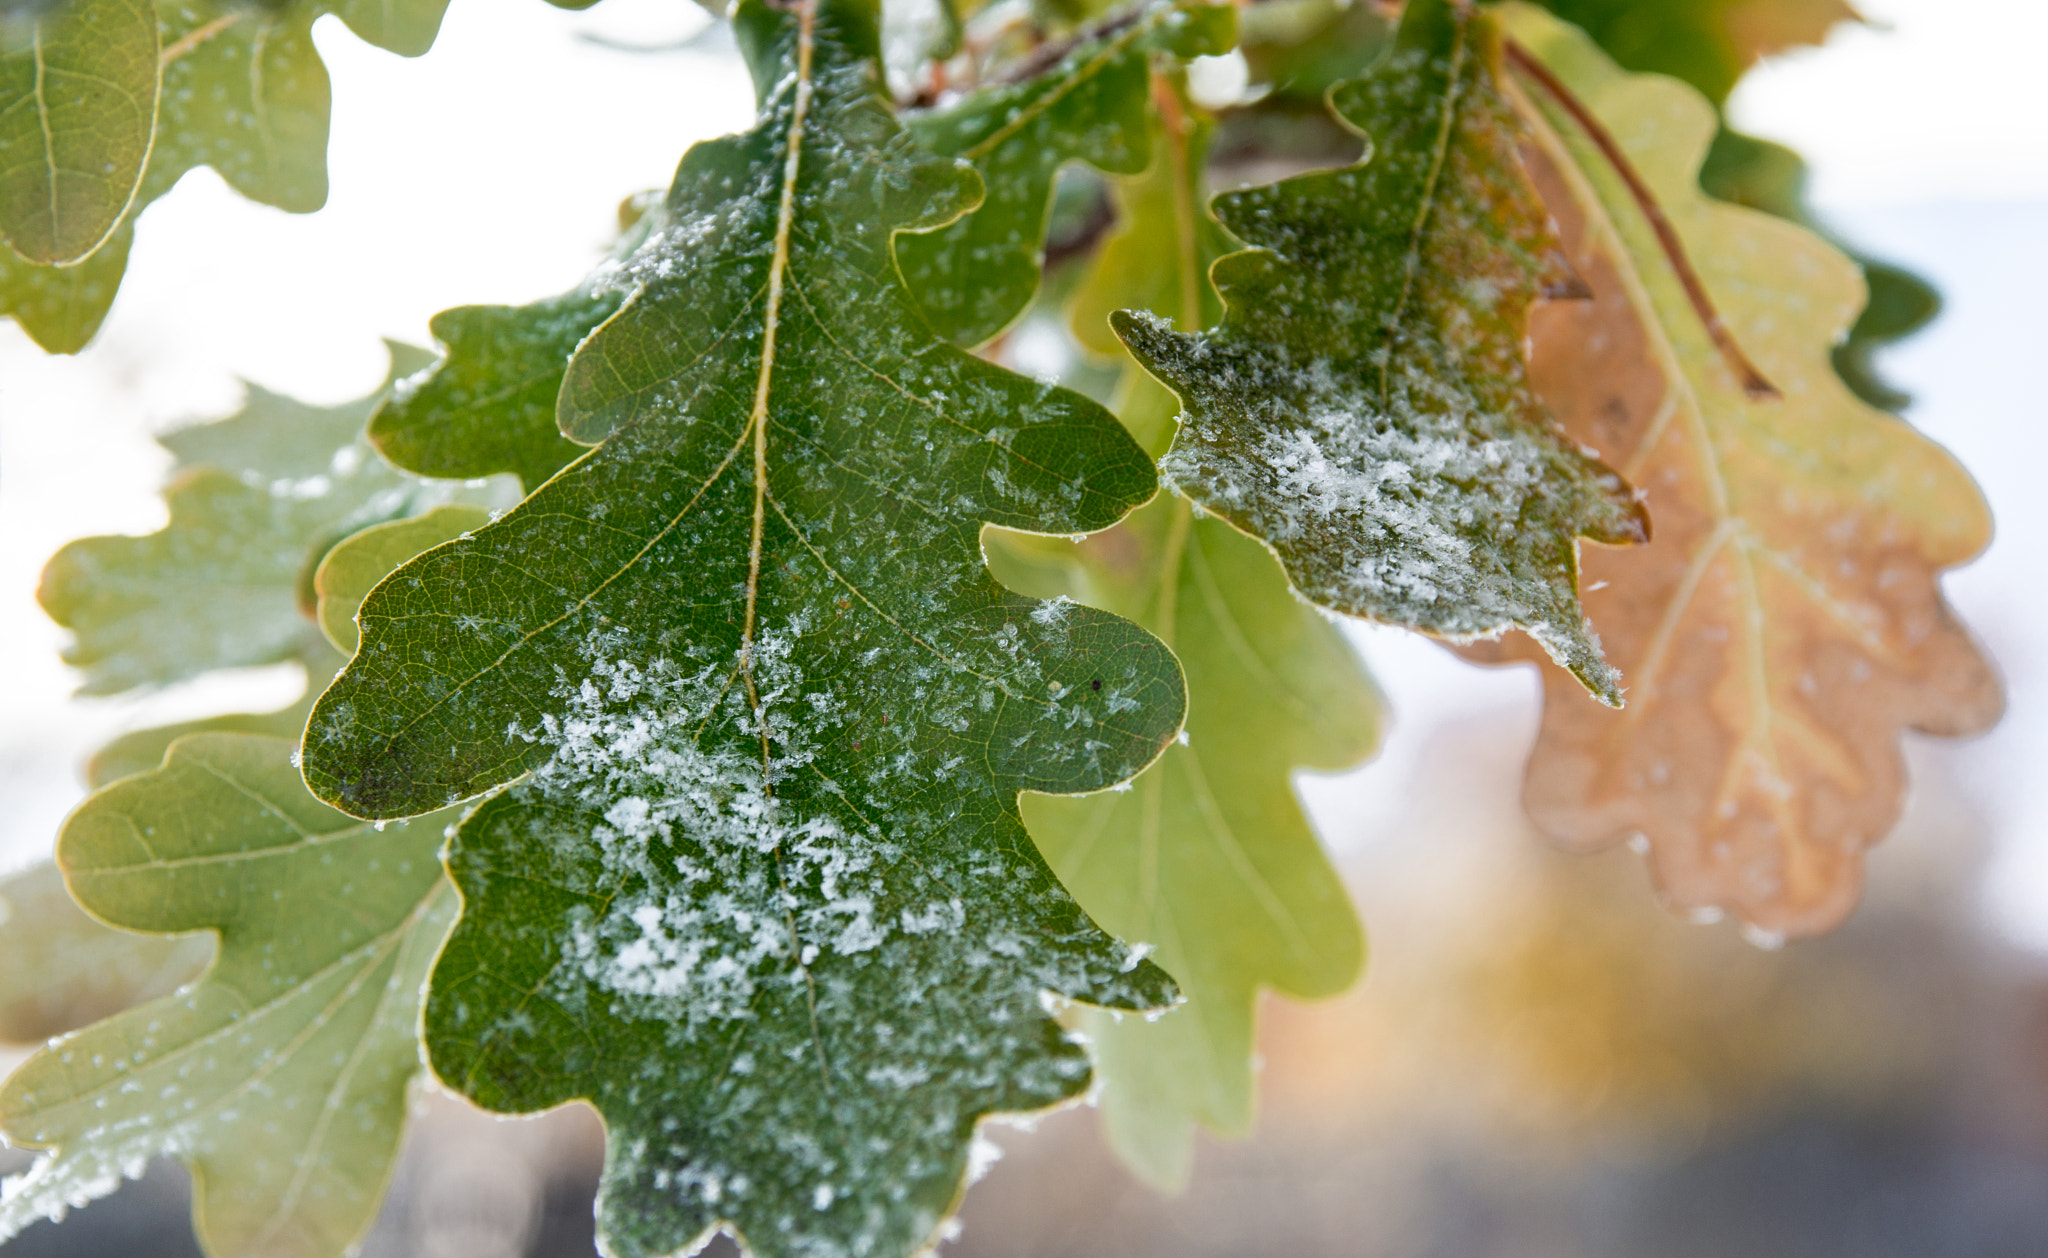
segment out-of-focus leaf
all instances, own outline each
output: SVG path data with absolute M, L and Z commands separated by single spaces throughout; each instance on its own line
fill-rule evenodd
M 1154 162 L 1141 174 L 1116 181 L 1119 228 L 1104 242 L 1095 264 L 1071 301 L 1070 324 L 1074 337 L 1091 353 L 1126 361 L 1125 353 L 1111 326 L 1111 315 L 1120 308 L 1163 312 L 1188 330 L 1212 325 L 1222 316 L 1222 303 L 1208 277 L 1211 264 L 1237 246 L 1210 212 L 1202 178 L 1214 125 L 1191 114 L 1163 79 L 1154 92 L 1160 99 L 1160 133 L 1153 138 Z M 1170 422 L 1160 431 L 1133 431 L 1142 444 L 1157 452 L 1173 434 Z
M 321 561 L 314 577 L 318 624 L 328 640 L 344 655 L 352 655 L 359 643 L 355 615 L 365 597 L 377 582 L 405 562 L 438 544 L 460 537 L 490 522 L 491 513 L 479 507 L 459 504 L 439 507 L 411 519 L 394 521 L 364 529 L 333 547 Z
M 1438 0 L 1414 0 L 1388 58 L 1372 74 L 1332 93 L 1336 112 L 1372 142 L 1366 162 L 1219 197 L 1217 216 L 1253 249 L 1221 259 L 1212 271 L 1228 310 L 1221 326 L 1192 336 L 1149 314 L 1119 312 L 1114 328 L 1144 366 L 1179 394 L 1186 411 L 1161 473 L 1200 504 L 1273 547 L 1297 589 L 1318 605 L 1459 640 L 1524 628 L 1604 701 L 1619 703 L 1619 682 L 1585 623 L 1576 592 L 1578 540 L 1639 542 L 1647 530 L 1640 506 L 1616 474 L 1564 437 L 1527 386 L 1522 354 L 1528 304 L 1540 293 L 1569 291 L 1572 278 L 1515 151 L 1523 129 L 1498 89 L 1499 38 L 1491 19 Z
M 91 340 L 106 315 L 123 276 L 133 240 L 132 224 L 123 223 L 109 240 L 84 261 L 70 267 L 38 266 L 0 246 L 0 316 L 10 316 L 45 352 L 75 354 Z
M 1737 81 L 1757 60 L 1802 45 L 1819 45 L 1837 24 L 1858 19 L 1848 0 L 1536 0 L 1542 6 L 1580 27 L 1625 69 L 1641 73 L 1657 73 L 1681 79 L 1707 95 L 1718 106 L 1724 103 Z
M 424 1025 L 439 1077 L 490 1109 L 528 1112 L 587 1097 L 609 1125 L 600 1225 L 612 1254 L 671 1254 L 728 1225 L 766 1258 L 809 1253 L 905 1254 L 930 1240 L 958 1198 L 978 1117 L 1049 1104 L 1086 1087 L 1087 1061 L 1043 1009 L 1044 991 L 1138 1009 L 1172 1000 L 1172 982 L 1088 921 L 1033 848 L 1016 809 L 1018 790 L 1097 791 L 1140 771 L 1179 729 L 1185 690 L 1169 652 L 1142 629 L 1092 609 L 1005 594 L 986 572 L 977 543 L 984 522 L 1070 533 L 1106 527 L 1154 491 L 1151 464 L 1107 412 L 1078 396 L 1014 375 L 933 338 L 893 268 L 892 231 L 946 222 L 975 203 L 973 170 L 918 151 L 880 96 L 872 0 L 823 0 L 784 7 L 749 1 L 733 19 L 761 92 L 756 128 L 693 148 L 677 170 L 664 227 L 627 264 L 637 293 L 575 353 L 560 394 L 562 431 L 598 446 L 473 537 L 435 548 L 382 581 L 361 605 L 359 653 L 314 709 L 304 756 L 308 783 L 356 813 L 400 817 L 527 775 L 477 808 L 448 850 L 464 913 L 435 970 Z
M 1363 74 L 1384 51 L 1393 34 L 1394 22 L 1377 5 L 1339 0 L 1268 0 L 1244 7 L 1240 19 L 1240 41 L 1252 82 L 1267 87 L 1273 95 L 1321 103 L 1332 86 Z
M 18 25 L 0 18 L 0 238 L 22 258 L 41 265 L 73 264 L 99 248 L 115 230 L 141 182 L 156 120 L 160 72 L 157 18 L 152 0 L 96 0 L 71 4 Z
M 1071 42 L 1015 68 L 1012 79 L 975 91 L 949 107 L 911 116 L 905 124 L 929 149 L 973 163 L 987 190 L 981 206 L 941 230 L 898 237 L 895 254 L 906 281 L 935 330 L 956 344 L 972 346 L 993 338 L 1025 310 L 1038 286 L 1055 175 L 1068 161 L 1085 161 L 1106 172 L 1135 174 L 1150 162 L 1147 124 L 1149 60 L 1155 51 L 1185 57 L 1225 53 L 1236 39 L 1233 8 L 1200 0 L 1147 0 L 1085 31 Z
M 1296 768 L 1343 768 L 1369 753 L 1376 736 L 1379 698 L 1338 630 L 1294 596 L 1272 553 L 1216 518 L 1196 519 L 1188 499 L 1164 494 L 1114 528 L 1078 543 L 993 530 L 984 537 L 992 568 L 1008 587 L 1041 597 L 1065 596 L 1136 620 L 1173 647 L 1189 682 L 1188 743 L 1171 748 L 1128 789 L 1073 799 L 1026 795 L 1023 812 L 1032 836 L 1065 885 L 1096 920 L 1122 937 L 1149 941 L 1187 1001 L 1156 1022 L 1085 1010 L 1075 1017 L 1093 1046 L 1106 1131 L 1122 1159 L 1154 1184 L 1177 1190 L 1188 1178 L 1197 1123 L 1226 1135 L 1247 1131 L 1252 1117 L 1254 1008 L 1261 987 L 1306 997 L 1334 994 L 1355 979 L 1362 957 L 1362 936 L 1341 882 L 1322 854 L 1288 781 Z M 1209 130 L 1160 79 L 1153 167 L 1117 186 L 1121 223 L 1071 307 L 1076 334 L 1116 353 L 1106 314 L 1133 305 L 1173 312 L 1186 329 L 1204 325 L 1221 309 L 1206 272 L 1233 243 L 1208 214 L 1200 183 Z M 1162 450 L 1173 436 L 1174 400 L 1164 389 L 1130 364 L 1120 408 L 1127 427 L 1147 449 Z
M 374 1221 L 397 1150 L 411 1082 L 419 1068 L 417 1029 L 422 984 L 455 906 L 434 856 L 445 816 L 385 827 L 358 822 L 312 799 L 293 768 L 291 742 L 214 733 L 181 740 L 158 770 L 116 783 L 91 797 L 64 826 L 57 857 L 79 902 L 107 922 L 164 936 L 211 930 L 219 939 L 219 957 L 197 984 L 68 1036 L 39 1052 L 0 1088 L 0 1129 L 15 1146 L 49 1151 L 0 1196 L 0 1237 L 111 1191 L 153 1156 L 177 1155 L 194 1170 L 196 1227 L 210 1252 L 271 1258 L 339 1258 Z
M 165 494 L 171 517 L 166 529 L 143 537 L 95 537 L 70 543 L 49 561 L 39 593 L 44 608 L 75 637 L 64 658 L 86 672 L 83 693 L 104 694 L 181 680 L 215 669 L 270 664 L 299 657 L 319 642 L 311 580 L 326 549 L 362 527 L 422 511 L 461 495 L 488 497 L 488 490 L 425 482 L 389 467 L 365 442 L 359 429 L 390 380 L 376 394 L 333 408 L 310 407 L 257 389 L 244 411 L 233 418 L 169 434 L 165 442 L 177 454 L 231 460 L 228 466 L 195 463 L 178 472 Z M 393 380 L 424 363 L 424 352 L 393 343 Z
M 0 949 L 8 960 L 0 969 L 0 1042 L 33 1045 L 172 991 L 198 974 L 214 954 L 212 940 L 205 936 L 166 937 L 117 931 L 91 918 L 74 903 L 56 866 L 44 863 L 0 879 Z
M 1896 412 L 1908 406 L 1911 397 L 1887 383 L 1877 371 L 1875 357 L 1885 347 L 1923 328 L 1940 312 L 1940 296 L 1926 280 L 1898 266 L 1864 256 L 1818 220 L 1805 197 L 1806 167 L 1799 155 L 1782 146 L 1724 128 L 1718 131 L 1699 172 L 1700 185 L 1711 196 L 1774 214 L 1809 228 L 1849 254 L 1862 269 L 1869 292 L 1868 302 L 1832 356 L 1838 374 L 1858 396 L 1871 405 Z
M 115 738 L 94 752 L 88 761 L 85 774 L 88 785 L 95 789 L 159 766 L 171 744 L 185 735 L 203 733 L 245 733 L 299 742 L 314 700 L 345 661 L 323 638 L 316 641 L 309 637 L 303 644 L 298 659 L 305 672 L 306 683 L 298 699 L 278 710 L 262 713 L 231 713 L 131 731 Z
M 193 168 L 209 165 L 243 196 L 293 212 L 317 211 L 327 200 L 326 150 L 331 102 L 330 79 L 311 37 L 312 24 L 324 13 L 338 13 L 361 38 L 407 56 L 423 52 L 436 33 L 448 0 L 277 0 L 273 3 L 243 3 L 238 0 L 162 0 L 154 7 L 159 53 L 152 53 L 152 67 L 161 66 L 160 96 L 146 168 L 118 226 L 81 268 L 92 273 L 74 277 L 0 250 L 0 313 L 10 314 L 39 345 L 52 352 L 75 353 L 98 331 L 120 286 L 137 216 Z
M 1629 709 L 1617 715 L 1586 702 L 1560 674 L 1546 669 L 1546 714 L 1524 793 L 1533 818 L 1562 842 L 1589 848 L 1643 835 L 1663 894 L 1686 909 L 1725 908 L 1770 935 L 1812 934 L 1840 922 L 1860 893 L 1862 854 L 1896 819 L 1904 782 L 1897 735 L 1905 728 L 1955 735 L 1988 725 L 2001 708 L 1998 682 L 1939 594 L 1938 572 L 1973 557 L 1989 539 L 1990 519 L 1975 485 L 1945 452 L 1901 422 L 1857 401 L 1831 370 L 1829 350 L 1864 296 L 1854 265 L 1812 234 L 1782 220 L 1706 199 L 1696 176 L 1715 124 L 1709 103 L 1667 78 L 1624 73 L 1578 33 L 1531 8 L 1509 9 L 1513 30 L 1610 132 L 1654 193 L 1735 338 L 1784 396 L 1752 401 L 1722 358 L 1631 194 L 1586 137 L 1544 94 L 1531 97 L 1551 123 L 1542 136 L 1538 177 L 1596 300 L 1548 305 L 1534 324 L 1536 382 L 1575 436 L 1601 451 L 1642 487 L 1658 526 L 1646 548 L 1588 554 L 1588 610 L 1631 687 Z

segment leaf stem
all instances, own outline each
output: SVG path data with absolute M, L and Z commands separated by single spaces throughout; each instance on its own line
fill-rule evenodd
M 1678 235 L 1651 189 L 1604 125 L 1546 66 L 1516 40 L 1504 39 L 1505 55 L 1512 67 L 1540 86 L 1573 120 L 1625 184 L 1656 237 L 1661 248 L 1713 344 L 1740 381 L 1746 395 L 1753 401 L 1781 399 L 1782 393 L 1758 369 L 1735 340 L 1709 296 Z

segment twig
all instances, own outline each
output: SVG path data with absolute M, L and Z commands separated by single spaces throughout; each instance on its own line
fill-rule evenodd
M 1728 330 L 1690 260 L 1679 237 L 1657 199 L 1609 131 L 1574 94 L 1531 53 L 1512 39 L 1504 41 L 1506 56 L 1511 65 L 1542 87 L 1573 119 L 1624 182 L 1652 230 L 1695 311 L 1716 348 L 1739 379 L 1746 395 L 1753 400 L 1776 400 L 1783 395 L 1751 361 Z

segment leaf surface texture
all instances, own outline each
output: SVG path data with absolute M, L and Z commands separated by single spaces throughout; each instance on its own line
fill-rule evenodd
M 161 768 L 102 789 L 72 814 L 59 841 L 59 859 L 74 894 L 95 915 L 128 929 L 167 935 L 210 930 L 219 935 L 219 956 L 200 982 L 54 1042 L 10 1077 L 0 1093 L 0 1129 L 12 1143 L 49 1152 L 0 1194 L 0 1237 L 109 1192 L 154 1156 L 177 1155 L 194 1170 L 196 1226 L 211 1253 L 333 1258 L 357 1242 L 374 1219 L 394 1160 L 418 1063 L 417 1024 L 422 983 L 455 906 L 434 856 L 445 816 L 380 828 L 356 821 L 311 798 L 298 778 L 289 741 L 210 733 L 176 743 Z
M 1490 17 L 1460 13 L 1445 0 L 1418 0 L 1407 9 L 1394 48 L 1369 75 L 1332 91 L 1336 113 L 1372 141 L 1363 163 L 1229 194 L 1215 202 L 1222 224 L 1253 248 L 1218 261 L 1213 275 L 1228 308 L 1222 325 L 1199 335 L 1179 332 L 1155 316 L 1120 312 L 1115 328 L 1138 360 L 1182 397 L 1182 427 L 1160 470 L 1182 493 L 1273 547 L 1302 595 L 1323 606 L 1460 640 L 1523 628 L 1605 701 L 1619 702 L 1619 681 L 1587 629 L 1576 594 L 1578 536 L 1622 544 L 1645 536 L 1645 517 L 1619 476 L 1564 438 L 1527 386 L 1522 345 L 1528 304 L 1543 291 L 1569 291 L 1571 279 L 1515 150 L 1521 127 L 1496 86 L 1500 45 Z
M 1831 369 L 1830 350 L 1864 299 L 1856 266 L 1820 239 L 1789 222 L 1706 199 L 1695 179 L 1715 121 L 1705 100 L 1666 79 L 1622 72 L 1581 36 L 1529 9 L 1513 10 L 1513 30 L 1607 128 L 1655 193 L 1736 339 L 1783 392 L 1782 401 L 1749 400 L 1717 353 L 1625 187 L 1547 96 L 1531 95 L 1549 118 L 1539 176 L 1595 301 L 1546 307 L 1534 326 L 1536 383 L 1575 436 L 1599 450 L 1644 490 L 1658 530 L 1648 547 L 1590 553 L 1588 607 L 1607 650 L 1630 680 L 1629 708 L 1617 714 L 1592 707 L 1547 669 L 1544 726 L 1530 764 L 1525 799 L 1538 824 L 1564 842 L 1588 848 L 1643 834 L 1660 889 L 1681 908 L 1726 909 L 1771 936 L 1828 930 L 1848 913 L 1860 891 L 1862 854 L 1897 818 L 1904 782 L 1898 739 L 1904 728 L 1956 735 L 1985 727 L 2002 706 L 1997 680 L 1939 594 L 1939 571 L 1972 558 L 1989 541 L 1990 518 L 1975 484 L 1945 452 L 1902 422 L 1856 399 Z
M 945 222 L 974 205 L 979 181 L 967 166 L 919 151 L 878 96 L 874 6 L 841 0 L 780 10 L 749 2 L 734 17 L 762 97 L 754 130 L 692 148 L 669 195 L 666 224 L 626 264 L 638 291 L 576 351 L 561 389 L 559 428 L 592 449 L 493 524 L 418 558 L 378 585 L 357 614 L 363 645 L 309 722 L 305 775 L 316 791 L 360 815 L 406 816 L 529 774 L 476 808 L 448 852 L 465 911 L 435 971 L 424 1024 L 440 1077 L 489 1108 L 525 1112 L 589 1098 L 610 1128 L 599 1221 L 614 1254 L 672 1254 L 725 1225 L 759 1254 L 908 1253 L 931 1239 L 961 1190 L 974 1124 L 983 1113 L 1045 1106 L 1086 1087 L 1087 1061 L 1041 1006 L 1044 991 L 1137 1009 L 1173 1000 L 1168 978 L 1099 930 L 1060 888 L 1022 829 L 1016 792 L 1099 790 L 1140 771 L 1178 731 L 1185 700 L 1179 669 L 1156 638 L 1103 612 L 1006 594 L 987 574 L 976 543 L 983 523 L 1069 533 L 1104 528 L 1154 491 L 1150 463 L 1106 411 L 1076 395 L 1008 373 L 933 338 L 894 269 L 891 232 Z

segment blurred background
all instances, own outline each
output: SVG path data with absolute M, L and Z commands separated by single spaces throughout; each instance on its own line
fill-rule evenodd
M 1560 856 L 1527 829 L 1514 802 L 1538 704 L 1533 673 L 1473 669 L 1422 640 L 1361 627 L 1356 635 L 1394 710 L 1384 752 L 1361 770 L 1300 785 L 1351 884 L 1373 944 L 1367 979 L 1348 997 L 1313 1007 L 1270 1002 L 1263 1017 L 1262 1121 L 1249 1141 L 1203 1144 L 1187 1194 L 1163 1199 L 1114 1163 L 1085 1107 L 990 1133 L 1005 1155 L 971 1193 L 950 1255 L 1291 1254 L 1400 1258 L 1864 1258 L 2048 1254 L 2048 636 L 2048 498 L 2034 486 L 2048 460 L 2040 377 L 2048 290 L 2048 8 L 2030 0 L 1857 0 L 1869 23 L 1753 70 L 1730 101 L 1731 121 L 1807 156 L 1817 210 L 1846 240 L 1931 278 L 1946 302 L 1939 321 L 1880 360 L 1886 378 L 1915 396 L 1907 415 L 1976 472 L 2000 522 L 1995 547 L 1945 586 L 2006 673 L 2011 711 L 1994 733 L 1968 743 L 1913 743 L 1914 793 L 1905 823 L 1872 855 L 1868 902 L 1836 936 L 1770 953 L 1745 944 L 1730 925 L 1687 925 L 1660 911 L 1634 855 Z M 334 80 L 331 201 L 320 215 L 293 217 L 244 201 L 199 171 L 143 217 L 127 282 L 97 343 L 74 359 L 45 357 L 8 323 L 0 339 L 0 870 L 45 857 L 90 748 L 124 730 L 231 708 L 263 710 L 293 697 L 289 669 L 255 670 L 132 699 L 79 701 L 33 592 L 43 559 L 73 536 L 160 528 L 163 455 L 151 432 L 232 409 L 244 379 L 321 404 L 360 396 L 383 378 L 383 335 L 427 345 L 426 319 L 452 304 L 526 301 L 573 285 L 609 240 L 621 196 L 663 184 L 687 143 L 749 123 L 746 75 L 688 0 L 610 0 L 580 15 L 528 0 L 455 0 L 436 50 L 413 62 L 368 49 L 327 18 L 315 33 Z M 586 1110 L 503 1124 L 430 1094 L 367 1255 L 484 1258 L 593 1254 L 589 1209 L 603 1133 Z M 112 1198 L 0 1247 L 3 1255 L 192 1255 L 183 1171 L 165 1163 Z

